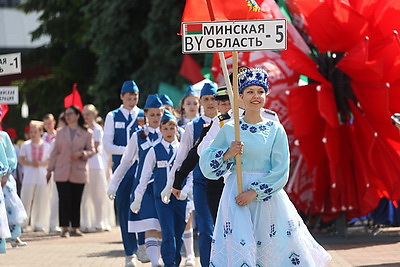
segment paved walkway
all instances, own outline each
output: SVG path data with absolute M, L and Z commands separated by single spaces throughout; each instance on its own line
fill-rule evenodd
M 120 239 L 120 235 L 119 228 L 114 228 L 108 232 L 85 234 L 85 237 L 72 237 L 65 239 L 61 238 L 57 235 L 49 235 L 41 233 L 23 233 L 23 239 L 28 242 L 28 247 L 13 248 L 8 244 L 7 253 L 0 256 L 0 266 L 8 267 L 41 266 L 123 266 L 124 262 L 124 256 Z M 329 252 L 334 258 L 328 267 L 366 266 L 371 267 L 377 266 L 392 267 L 396 266 L 400 267 L 400 228 L 388 228 L 383 231 L 375 235 L 367 233 L 354 233 L 345 238 L 330 236 L 318 236 L 317 239 Z M 144 264 L 139 263 L 137 266 L 150 267 L 150 263 Z M 197 257 L 197 266 L 200 266 L 199 262 Z

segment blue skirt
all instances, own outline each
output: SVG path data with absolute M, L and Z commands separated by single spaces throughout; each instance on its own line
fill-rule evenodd
M 129 210 L 128 223 L 128 232 L 133 233 L 145 232 L 146 231 L 153 230 L 162 231 L 158 219 L 157 212 L 156 212 L 154 196 L 153 191 L 153 183 L 149 183 L 143 196 L 140 210 L 138 214 L 136 214 Z M 131 204 L 134 199 L 134 194 L 131 194 Z

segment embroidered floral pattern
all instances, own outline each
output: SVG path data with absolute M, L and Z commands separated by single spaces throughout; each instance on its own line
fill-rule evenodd
M 252 125 L 249 129 L 250 132 L 252 133 L 256 133 L 257 132 L 257 128 L 253 126 Z
M 245 131 L 248 130 L 252 133 L 256 133 L 259 131 L 264 134 L 268 134 L 269 132 L 269 130 L 267 126 L 271 126 L 275 124 L 274 123 L 273 121 L 269 121 L 264 124 L 258 126 L 250 125 L 244 122 L 240 121 L 240 123 L 241 129 Z
M 227 170 L 229 170 L 233 164 L 232 162 L 228 162 L 227 165 Z
M 216 160 L 212 160 L 210 163 L 211 168 L 216 169 L 220 166 L 220 163 Z
M 262 126 L 259 126 L 259 130 L 262 131 L 264 131 L 268 128 L 264 125 L 260 125 Z
M 221 150 L 217 151 L 217 153 L 215 155 L 216 158 L 220 158 L 223 154 L 224 152 Z
M 293 252 L 289 257 L 290 260 L 293 265 L 300 265 L 300 260 L 299 258 L 300 256 Z
M 231 224 L 229 221 L 225 223 L 224 228 L 224 237 L 225 239 L 227 235 L 231 235 L 233 230 L 232 231 Z
M 272 193 L 273 189 L 266 184 L 261 184 L 259 187 L 261 191 L 262 189 L 264 193 L 268 195 L 270 195 Z
M 219 170 L 216 172 L 216 176 L 220 177 L 221 176 L 225 173 L 223 172 L 225 171 Z
M 267 201 L 271 199 L 272 197 L 273 196 L 268 196 L 264 198 L 263 197 L 262 201 Z
M 276 235 L 275 225 L 273 223 L 271 226 L 271 230 L 269 235 L 271 236 L 269 237 L 272 237 Z

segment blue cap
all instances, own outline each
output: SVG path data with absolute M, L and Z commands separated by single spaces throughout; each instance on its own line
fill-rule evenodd
M 121 90 L 121 94 L 128 93 L 140 92 L 139 91 L 139 89 L 136 84 L 135 81 L 131 80 L 132 81 L 125 81 L 122 86 Z
M 169 120 L 173 120 L 177 121 L 176 117 L 168 110 L 166 108 L 164 111 L 163 117 L 162 115 L 161 122 L 163 122 Z
M 250 68 L 250 69 L 240 72 L 239 71 L 238 77 L 239 93 L 243 93 L 244 89 L 247 87 L 254 85 L 260 86 L 264 88 L 265 92 L 267 92 L 268 94 L 269 88 L 268 75 L 266 71 L 262 69 L 258 68 Z
M 162 95 L 160 95 L 160 99 L 164 105 L 168 105 L 174 107 L 174 105 L 172 101 L 168 95 L 164 94 Z
M 205 95 L 215 95 L 217 90 L 217 88 L 215 84 L 207 83 L 206 82 L 203 86 L 203 88 L 201 90 L 201 97 Z
M 158 94 L 154 94 L 152 95 L 148 95 L 144 108 L 159 108 L 163 107 L 163 104 L 158 96 Z
M 197 92 L 196 91 L 193 87 L 192 85 L 190 86 L 189 86 L 184 95 L 184 97 L 186 97 L 190 95 L 192 95 L 197 96 Z

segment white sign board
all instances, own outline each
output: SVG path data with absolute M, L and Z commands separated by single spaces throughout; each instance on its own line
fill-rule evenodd
M 182 53 L 221 52 L 271 50 L 285 50 L 287 46 L 287 28 L 285 19 L 276 19 L 272 20 L 259 20 L 237 21 L 194 22 L 186 23 L 182 23 Z
M 18 93 L 18 86 L 0 86 L 0 104 L 18 104 L 19 100 Z
M 13 53 L 11 54 L 6 54 L 0 55 L 0 77 L 1 75 L 5 75 L 16 74 L 21 73 L 21 53 Z

